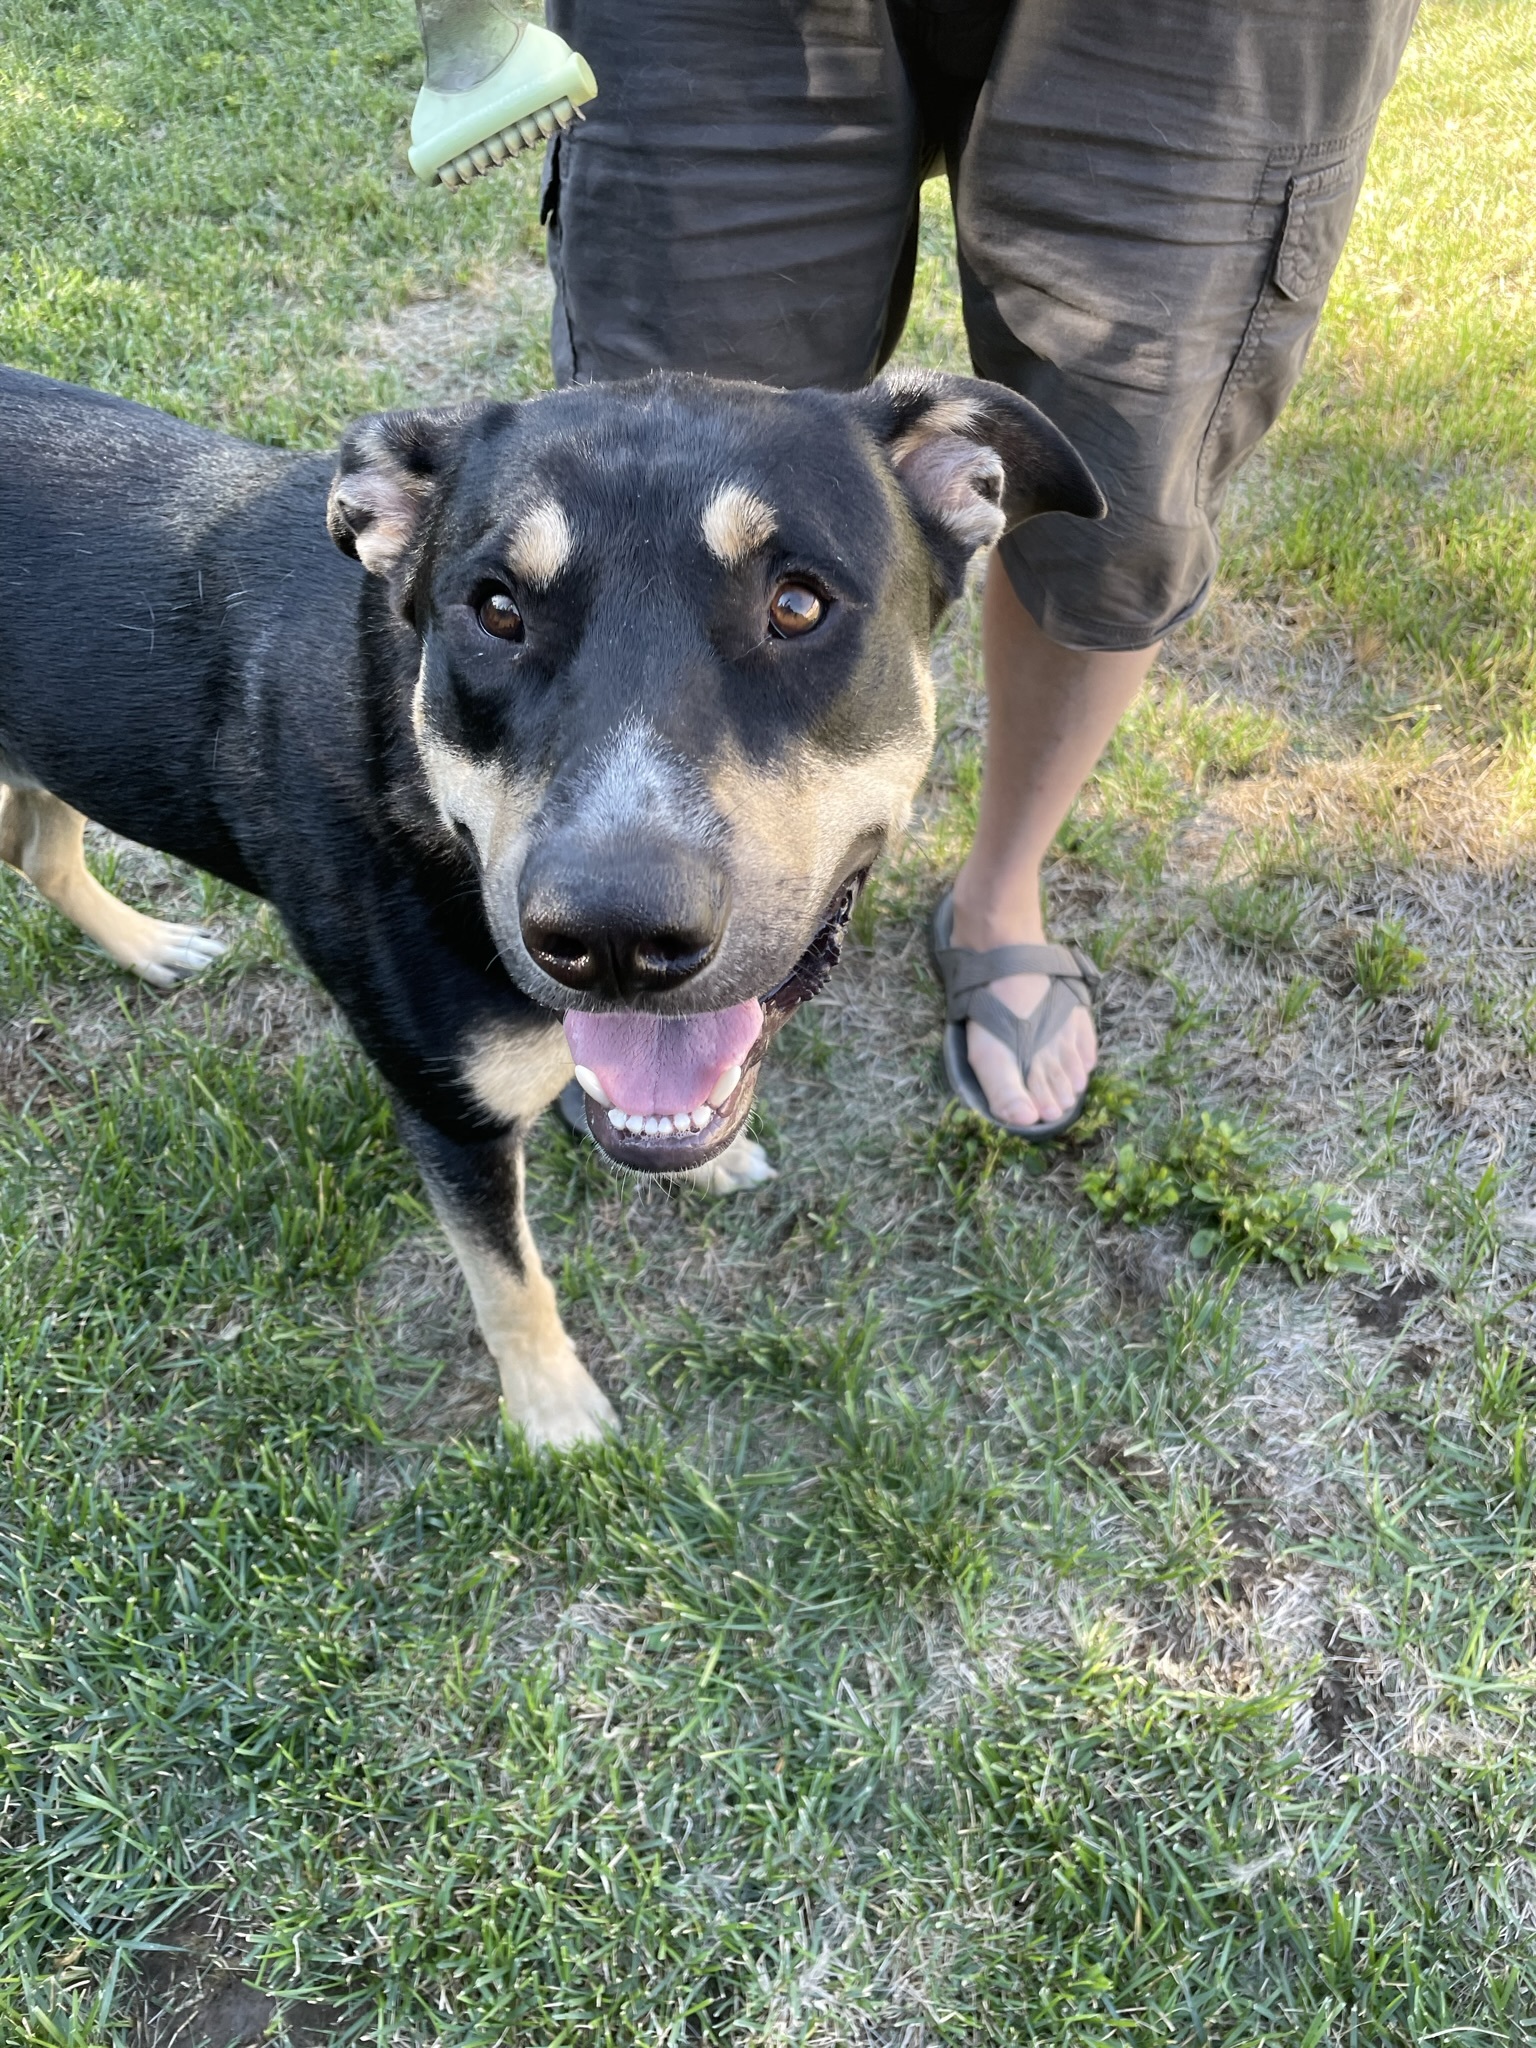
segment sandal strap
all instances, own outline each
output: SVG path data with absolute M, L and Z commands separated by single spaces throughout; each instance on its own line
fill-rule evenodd
M 1091 1007 L 1084 984 L 1075 978 L 1055 977 L 1045 997 L 1027 1016 L 1019 1017 L 986 989 L 969 996 L 967 1018 L 1003 1044 L 1016 1057 L 1021 1075 L 1027 1077 L 1037 1050 L 1052 1039 L 1076 1007 Z
M 1074 985 L 1075 1000 L 1091 1008 L 1091 993 L 1101 979 L 1097 965 L 1080 948 L 1051 944 L 1022 944 L 980 951 L 953 946 L 936 949 L 934 958 L 946 995 L 946 1012 L 949 1022 L 961 1021 L 975 1013 L 968 1005 L 970 998 L 1004 977 L 1017 974 L 1037 974 Z

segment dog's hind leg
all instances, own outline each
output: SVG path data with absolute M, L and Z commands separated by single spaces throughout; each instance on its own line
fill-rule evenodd
M 204 929 L 157 920 L 120 903 L 88 872 L 83 855 L 84 816 L 42 788 L 0 785 L 0 858 L 25 874 L 46 900 L 65 915 L 114 960 L 159 988 L 168 988 L 210 964 L 225 950 L 224 943 Z

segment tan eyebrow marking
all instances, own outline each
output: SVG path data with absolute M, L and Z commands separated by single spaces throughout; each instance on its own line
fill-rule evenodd
M 773 536 L 776 522 L 772 508 L 743 485 L 732 483 L 720 488 L 706 505 L 701 516 L 701 528 L 704 540 L 711 553 L 727 568 L 737 567 Z
M 573 530 L 563 509 L 554 499 L 545 499 L 537 504 L 521 518 L 509 537 L 506 557 L 510 570 L 535 586 L 548 586 L 555 581 L 572 556 L 575 544 Z

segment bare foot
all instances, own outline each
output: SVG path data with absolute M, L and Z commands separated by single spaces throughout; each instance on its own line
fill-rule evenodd
M 1074 1008 L 1053 1037 L 1038 1049 L 1024 1077 L 1012 1052 L 975 1021 L 967 1023 L 967 1056 L 993 1113 L 1003 1122 L 1023 1127 L 1054 1122 L 1067 1114 L 1082 1095 L 1097 1061 L 1097 1041 L 1091 1012 L 1080 1005 Z M 1008 945 L 1046 942 L 1041 916 L 1015 916 L 1011 921 L 964 911 L 956 893 L 951 942 L 979 951 Z M 1046 998 L 1051 984 L 1045 975 L 1023 974 L 1005 977 L 990 985 L 992 994 L 1013 1014 L 1027 1018 Z

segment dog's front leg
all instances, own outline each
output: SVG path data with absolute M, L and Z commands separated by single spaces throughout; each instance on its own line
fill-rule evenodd
M 522 1141 L 519 1126 L 487 1141 L 466 1144 L 449 1137 L 404 1105 L 397 1105 L 401 1127 L 422 1171 L 435 1209 L 467 1280 L 481 1333 L 497 1365 L 507 1417 L 524 1431 L 530 1445 L 560 1448 L 595 1439 L 618 1426 L 612 1406 L 581 1363 L 561 1321 L 553 1288 L 543 1270 L 524 1214 Z

